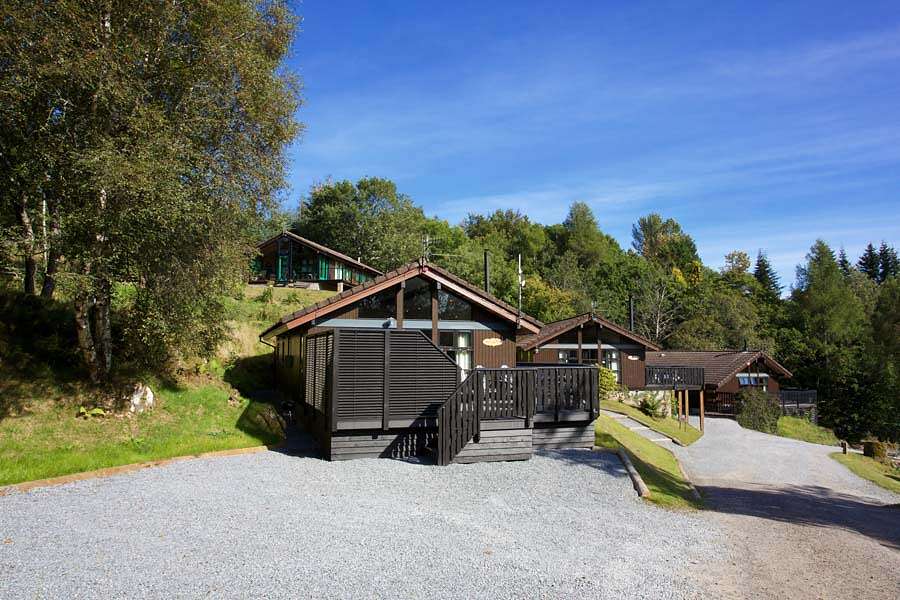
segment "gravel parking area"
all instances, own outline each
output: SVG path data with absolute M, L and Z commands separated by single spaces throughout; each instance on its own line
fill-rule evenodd
M 192 460 L 104 479 L 86 481 L 0 497 L 0 597 L 342 597 L 616 597 L 675 598 L 723 595 L 697 573 L 698 565 L 719 573 L 730 561 L 721 530 L 698 513 L 678 513 L 655 508 L 637 498 L 627 475 L 615 455 L 572 450 L 543 452 L 526 462 L 435 466 L 388 460 L 363 460 L 335 463 L 274 453 Z

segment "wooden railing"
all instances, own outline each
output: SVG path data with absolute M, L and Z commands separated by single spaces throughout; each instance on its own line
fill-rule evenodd
M 438 410 L 437 462 L 441 465 L 449 464 L 468 443 L 479 439 L 482 421 L 513 418 L 525 419 L 525 427 L 531 427 L 535 414 L 550 415 L 555 422 L 561 420 L 562 413 L 584 411 L 584 418 L 591 420 L 597 416 L 599 409 L 597 367 L 532 367 L 509 369 L 475 369 L 451 394 Z
M 704 369 L 701 367 L 682 367 L 674 366 L 670 367 L 662 366 L 647 366 L 645 369 L 645 387 L 659 389 L 699 389 L 703 387 L 704 383 Z

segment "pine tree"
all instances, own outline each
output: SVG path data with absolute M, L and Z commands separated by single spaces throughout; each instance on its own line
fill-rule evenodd
M 849 262 L 845 249 L 842 246 L 839 253 L 838 264 L 841 271 L 844 276 L 848 277 L 852 268 Z
M 896 250 L 882 241 L 878 254 L 879 261 L 878 278 L 878 283 L 883 283 L 889 279 L 900 274 L 900 261 Z
M 779 277 L 771 265 L 763 251 L 759 250 L 753 275 L 766 291 L 776 298 L 780 296 L 782 288 L 779 281 Z
M 872 243 L 869 243 L 866 248 L 863 254 L 859 259 L 856 267 L 870 278 L 877 281 L 879 277 L 880 269 L 880 261 L 878 253 L 876 249 Z

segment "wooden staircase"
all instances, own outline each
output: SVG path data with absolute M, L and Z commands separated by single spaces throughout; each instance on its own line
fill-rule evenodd
M 531 457 L 535 448 L 591 447 L 594 443 L 593 422 L 599 411 L 596 367 L 521 367 L 513 369 L 474 369 L 438 409 L 438 433 L 434 452 L 438 464 L 525 460 Z

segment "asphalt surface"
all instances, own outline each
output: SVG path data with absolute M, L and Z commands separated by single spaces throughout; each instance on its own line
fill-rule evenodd
M 709 519 L 726 528 L 733 553 L 745 564 L 741 586 L 748 597 L 794 598 L 900 598 L 900 497 L 856 476 L 828 455 L 840 448 L 812 444 L 744 429 L 731 419 L 707 419 L 704 438 L 687 448 L 669 445 L 707 502 Z

